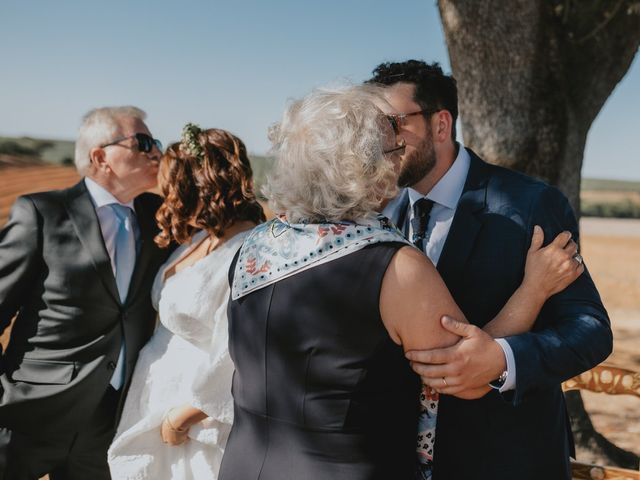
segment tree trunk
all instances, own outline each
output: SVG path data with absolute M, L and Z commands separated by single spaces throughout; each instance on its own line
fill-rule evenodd
M 559 187 L 568 197 L 578 213 L 581 168 L 586 137 L 591 124 L 614 88 L 626 73 L 637 51 L 640 40 L 640 15 L 636 4 L 627 0 L 612 2 L 592 0 L 512 0 L 508 1 L 439 0 L 439 6 L 454 75 L 458 81 L 462 127 L 465 143 L 488 161 L 539 177 Z
M 613 90 L 628 70 L 640 44 L 640 0 L 511 0 L 507 2 L 495 0 L 438 0 L 439 7 L 453 72 L 458 84 L 462 129 L 465 144 L 488 161 L 538 177 L 560 188 L 567 196 L 579 216 L 581 171 L 586 138 L 592 123 Z M 596 432 L 578 394 L 568 396 L 575 436 L 583 459 L 638 468 L 638 456 L 617 448 Z

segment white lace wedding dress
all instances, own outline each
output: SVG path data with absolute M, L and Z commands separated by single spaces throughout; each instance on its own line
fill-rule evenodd
M 203 258 L 164 281 L 165 271 L 190 248 L 195 248 L 206 235 L 204 231 L 194 236 L 190 245 L 180 246 L 158 272 L 152 290 L 152 301 L 159 314 L 160 322 L 153 336 L 140 352 L 115 438 L 108 452 L 108 457 L 112 478 L 119 480 L 147 479 L 160 480 L 216 479 L 233 418 L 233 404 L 231 394 L 231 382 L 234 368 L 228 353 L 227 306 L 229 294 L 228 271 L 233 258 L 248 232 L 243 232 L 234 236 Z M 190 404 L 206 413 L 210 417 L 191 427 L 188 442 L 173 447 L 162 442 L 160 431 L 163 417 L 170 408 Z

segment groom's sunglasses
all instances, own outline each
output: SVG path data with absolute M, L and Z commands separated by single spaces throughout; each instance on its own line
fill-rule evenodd
M 409 113 L 395 114 L 390 114 L 386 115 L 386 116 L 392 127 L 394 132 L 396 135 L 400 133 L 400 129 L 407 124 L 407 118 L 411 116 L 420 115 L 430 115 L 438 111 L 438 109 L 427 109 Z
M 101 145 L 101 149 L 102 148 L 118 144 L 123 141 L 132 138 L 136 139 L 138 151 L 143 153 L 147 153 L 151 152 L 154 146 L 158 148 L 158 150 L 162 151 L 162 144 L 159 140 L 155 139 L 148 135 L 144 133 L 137 133 L 130 136 L 121 137 L 107 144 Z

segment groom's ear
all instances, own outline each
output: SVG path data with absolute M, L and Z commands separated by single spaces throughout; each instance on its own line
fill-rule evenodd
M 434 140 L 438 142 L 445 142 L 451 139 L 451 133 L 453 126 L 453 119 L 451 113 L 447 110 L 440 110 L 433 115 L 432 120 L 432 128 Z

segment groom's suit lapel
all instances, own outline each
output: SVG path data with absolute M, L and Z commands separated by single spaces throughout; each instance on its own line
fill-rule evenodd
M 404 233 L 405 222 L 409 206 L 409 200 L 408 189 L 404 188 L 385 208 L 383 213 L 395 224 L 400 231 Z
M 454 290 L 458 281 L 463 277 L 465 265 L 474 245 L 477 236 L 480 231 L 482 224 L 480 214 L 486 207 L 487 186 L 490 174 L 488 165 L 469 149 L 468 150 L 470 157 L 470 167 L 462 194 L 458 204 L 450 230 L 437 266 L 439 272 L 450 290 Z
M 79 183 L 67 190 L 66 201 L 66 208 L 77 235 L 83 247 L 89 252 L 93 265 L 106 289 L 116 303 L 120 303 L 116 282 L 114 277 L 110 258 L 106 249 L 97 215 L 84 181 L 82 179 Z

